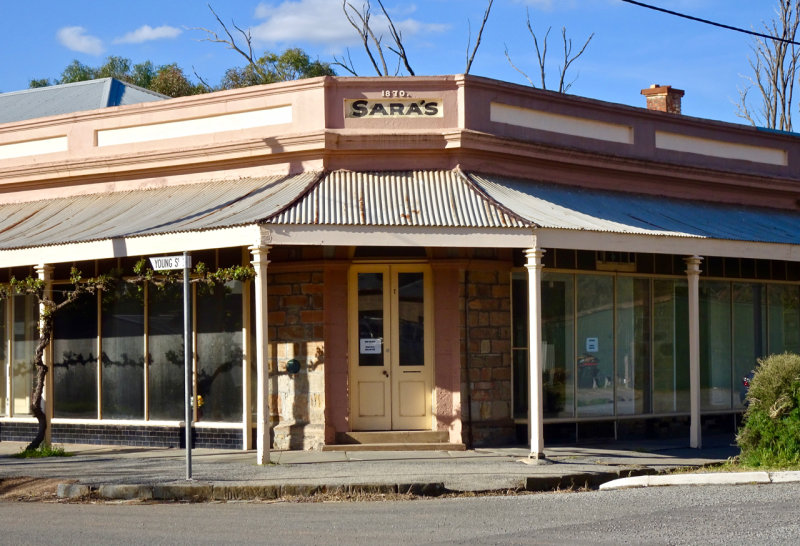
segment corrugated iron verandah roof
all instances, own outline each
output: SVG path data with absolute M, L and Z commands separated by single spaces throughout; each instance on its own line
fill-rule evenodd
M 531 227 L 530 223 L 515 215 L 487 197 L 458 170 L 442 171 L 363 172 L 334 171 L 327 174 L 298 201 L 268 220 L 273 224 L 307 225 L 395 226 L 497 228 L 516 228 Z
M 302 174 L 204 182 L 177 186 L 86 195 L 0 205 L 0 249 L 5 250 L 149 235 L 207 230 L 259 223 L 293 201 L 318 179 L 320 173 L 310 172 Z
M 556 185 L 532 181 L 452 171 L 358 172 L 342 171 L 203 182 L 179 186 L 88 195 L 0 205 L 0 250 L 16 249 L 163 234 L 200 231 L 257 224 L 322 226 L 326 225 L 440 228 L 510 229 L 516 232 L 533 227 L 592 232 L 800 245 L 800 213 L 773 209 L 760 209 Z
M 466 174 L 490 198 L 514 213 L 542 228 L 670 237 L 711 239 L 761 243 L 800 244 L 800 212 L 703 202 L 604 190 L 582 188 L 495 176 Z

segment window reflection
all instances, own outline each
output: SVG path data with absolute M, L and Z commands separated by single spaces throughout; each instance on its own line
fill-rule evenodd
M 88 418 L 97 418 L 97 296 L 85 294 L 71 304 L 54 315 L 53 334 L 54 410 L 55 417 Z M 63 289 L 70 290 L 69 285 L 54 285 L 54 298 L 58 303 L 64 299 Z
M 423 273 L 398 273 L 398 293 L 399 335 L 399 366 L 424 366 L 424 278 Z
M 618 277 L 617 282 L 616 321 L 616 362 L 617 366 L 616 383 L 616 413 L 622 415 L 643 414 L 651 412 L 650 304 L 650 279 L 623 277 Z
M 614 371 L 613 308 L 614 278 L 610 276 L 578 275 L 576 279 L 577 338 L 576 343 L 578 354 L 576 359 L 577 367 L 577 402 L 578 416 L 588 416 L 613 415 L 614 411 L 613 383 Z
M 144 419 L 144 293 L 143 288 L 121 281 L 112 289 L 102 293 L 102 416 L 107 419 Z
M 184 329 L 183 310 L 183 284 L 174 284 L 159 289 L 155 288 L 148 289 L 148 371 L 149 417 L 153 420 L 177 420 L 184 417 L 185 375 Z
M 6 407 L 7 395 L 6 391 L 7 387 L 7 362 L 6 345 L 5 341 L 7 333 L 6 324 L 6 317 L 7 303 L 5 299 L 0 299 L 0 332 L 2 332 L 2 336 L 3 341 L 0 345 L 0 416 L 5 416 L 6 412 Z
M 544 272 L 542 284 L 542 325 L 543 395 L 544 417 L 574 417 L 574 372 L 575 368 L 574 345 L 574 275 Z M 527 303 L 522 309 L 527 314 Z M 525 393 L 527 397 L 528 388 L 526 384 Z M 526 409 L 528 403 L 526 398 L 525 403 Z M 525 376 L 527 382 L 527 370 Z
M 748 373 L 755 368 L 758 359 L 766 356 L 766 349 L 767 303 L 765 286 L 760 284 L 740 283 L 732 283 L 733 334 L 733 380 L 732 403 L 734 408 L 742 408 L 745 394 L 741 380 Z
M 688 337 L 688 288 L 685 280 L 667 280 L 655 279 L 653 283 L 653 345 L 652 349 L 653 367 L 653 412 L 661 413 L 689 412 L 689 360 Z
M 197 392 L 202 398 L 202 404 L 197 409 L 197 420 L 237 422 L 242 420 L 242 362 L 243 358 L 242 337 L 242 283 L 237 280 L 223 284 L 210 286 L 200 285 L 197 290 L 197 311 L 196 316 L 197 334 Z
M 383 282 L 383 273 L 358 273 L 358 296 L 359 366 L 384 366 L 384 357 L 382 345 L 384 336 Z
M 13 356 L 12 371 L 12 414 L 17 415 L 29 415 L 31 395 L 34 375 L 34 357 L 35 349 L 38 339 L 38 306 L 35 299 L 32 295 L 14 295 L 13 300 L 13 317 L 12 352 Z
M 701 408 L 706 410 L 731 409 L 731 286 L 730 282 L 714 281 L 700 282 L 700 361 L 701 383 Z

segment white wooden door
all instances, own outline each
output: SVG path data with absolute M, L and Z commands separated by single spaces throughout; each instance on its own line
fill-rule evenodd
M 430 430 L 432 426 L 432 306 L 430 268 L 419 264 L 397 264 L 393 265 L 353 265 L 350 276 L 350 304 L 351 406 L 352 426 L 354 430 Z

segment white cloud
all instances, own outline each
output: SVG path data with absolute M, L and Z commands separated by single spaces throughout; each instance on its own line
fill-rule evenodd
M 104 52 L 104 48 L 102 40 L 94 36 L 87 35 L 85 27 L 75 26 L 61 28 L 57 32 L 57 39 L 62 45 L 71 50 L 98 56 Z
M 144 25 L 135 30 L 115 39 L 113 43 L 125 43 L 136 44 L 154 40 L 174 38 L 181 34 L 182 30 L 172 26 L 164 25 L 153 28 L 148 25 Z
M 330 49 L 338 50 L 360 43 L 358 36 L 343 14 L 341 2 L 332 0 L 284 0 L 278 4 L 261 2 L 256 8 L 255 17 L 265 21 L 251 29 L 254 39 L 268 43 L 306 42 L 327 45 Z M 425 23 L 417 19 L 409 18 L 400 21 L 395 19 L 395 25 L 406 37 L 418 34 L 440 33 L 448 29 L 447 25 Z M 385 17 L 373 6 L 371 22 L 376 33 L 388 37 Z M 355 2 L 356 7 L 360 7 L 361 3 Z
M 357 36 L 345 18 L 340 2 L 328 0 L 285 0 L 277 5 L 261 3 L 256 8 L 255 17 L 264 21 L 250 30 L 254 38 L 262 42 L 275 43 L 303 41 L 331 45 L 348 45 L 356 41 Z

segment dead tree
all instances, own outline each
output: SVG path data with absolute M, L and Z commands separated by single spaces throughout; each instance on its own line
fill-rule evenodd
M 759 125 L 774 129 L 792 131 L 793 88 L 798 75 L 800 59 L 800 49 L 795 43 L 800 23 L 800 0 L 778 0 L 775 15 L 769 22 L 762 22 L 764 33 L 775 38 L 771 39 L 756 37 L 751 45 L 751 55 L 747 57 L 753 75 L 743 76 L 750 84 L 739 91 L 739 100 L 736 105 L 737 115 L 755 126 Z M 758 93 L 760 104 L 753 109 L 748 103 L 750 90 L 755 87 Z
M 254 53 L 252 43 L 252 36 L 249 29 L 245 30 L 240 27 L 232 20 L 231 25 L 236 32 L 232 32 L 210 5 L 207 5 L 224 32 L 224 36 L 220 36 L 216 31 L 203 27 L 196 27 L 191 30 L 199 30 L 205 32 L 207 37 L 201 40 L 210 42 L 223 44 L 228 48 L 238 53 L 247 60 L 248 65 L 263 83 L 270 83 L 271 80 L 262 63 L 259 63 Z M 237 40 L 237 34 L 241 37 Z
M 557 91 L 560 93 L 567 93 L 576 80 L 577 76 L 571 81 L 567 82 L 566 77 L 570 67 L 585 51 L 595 34 L 591 34 L 577 53 L 573 54 L 573 46 L 572 39 L 567 37 L 566 31 L 566 27 L 562 27 L 561 31 L 563 46 L 563 62 L 559 67 L 559 78 Z M 533 39 L 540 71 L 540 88 L 547 90 L 546 65 L 547 52 L 549 33 L 553 27 L 549 27 L 545 34 L 541 47 L 535 31 L 533 30 L 529 11 L 526 11 L 526 18 L 527 27 Z M 515 65 L 512 60 L 507 45 L 505 51 L 505 55 L 511 66 L 526 78 L 532 87 L 537 87 L 536 83 L 523 71 Z
M 373 68 L 378 76 L 384 76 L 397 75 L 400 70 L 400 64 L 404 65 L 410 76 L 415 74 L 411 67 L 402 40 L 402 34 L 396 28 L 381 0 L 377 0 L 385 18 L 394 46 L 384 44 L 382 34 L 376 34 L 371 20 L 372 14 L 371 0 L 365 0 L 360 9 L 356 8 L 349 0 L 342 0 L 342 7 L 345 17 L 361 38 L 362 45 Z M 358 76 L 348 50 L 346 59 L 342 57 L 334 57 L 334 65 L 341 67 L 353 75 Z M 396 54 L 398 58 L 398 64 L 394 74 L 390 74 L 385 55 L 384 48 Z
M 403 67 L 409 76 L 415 75 L 406 50 L 402 33 L 398 29 L 381 0 L 376 0 L 382 14 L 391 40 L 388 44 L 383 42 L 383 34 L 377 31 L 373 23 L 371 0 L 364 0 L 359 10 L 350 0 L 342 0 L 342 8 L 345 16 L 350 24 L 359 36 L 361 43 L 373 69 L 378 76 L 397 76 Z M 489 17 L 494 0 L 489 0 L 487 5 L 474 47 L 470 52 L 471 42 L 471 31 L 467 46 L 467 59 L 465 73 L 469 73 L 476 53 L 480 45 L 482 34 Z M 354 76 L 359 76 L 348 48 L 344 57 L 335 57 L 332 64 L 340 67 Z M 397 65 L 391 74 L 385 50 L 397 56 Z
M 475 45 L 470 54 L 471 36 L 471 25 L 470 23 L 469 36 L 467 46 L 467 58 L 466 67 L 464 73 L 467 74 L 469 73 L 476 53 L 480 45 L 483 32 L 489 17 L 491 9 L 493 4 L 493 0 L 489 0 L 484 14 L 480 28 L 477 34 Z

